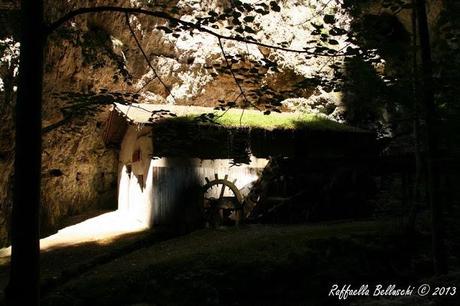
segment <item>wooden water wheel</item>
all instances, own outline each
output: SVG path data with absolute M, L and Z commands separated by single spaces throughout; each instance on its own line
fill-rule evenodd
M 236 180 L 232 181 L 228 181 L 228 174 L 221 180 L 216 173 L 213 181 L 205 177 L 206 183 L 203 187 L 204 199 L 204 214 L 207 225 L 214 227 L 225 225 L 232 225 L 230 224 L 238 225 L 242 216 L 243 204 L 244 200 L 239 190 L 235 184 Z

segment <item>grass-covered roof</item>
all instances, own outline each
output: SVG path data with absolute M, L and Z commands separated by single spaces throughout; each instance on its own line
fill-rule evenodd
M 345 125 L 315 114 L 285 112 L 281 113 L 272 112 L 269 114 L 256 110 L 231 109 L 224 111 L 218 110 L 208 107 L 147 104 L 133 104 L 129 105 L 117 104 L 116 108 L 133 123 L 148 124 L 153 124 L 167 121 L 181 123 L 191 123 L 205 125 L 217 125 L 230 128 L 256 128 L 269 130 L 280 129 L 306 129 L 357 132 L 363 132 L 362 130 Z
M 260 111 L 252 110 L 231 109 L 227 111 L 217 111 L 212 108 L 204 107 L 141 104 L 117 105 L 117 110 L 131 122 L 141 124 L 150 124 L 153 129 L 154 156 L 168 156 L 195 157 L 209 159 L 232 158 L 240 162 L 245 162 L 251 154 L 257 157 L 265 157 L 277 155 L 285 156 L 322 157 L 354 156 L 372 150 L 374 138 L 373 134 L 365 131 L 342 124 L 333 121 L 313 114 L 287 113 L 273 113 L 266 115 Z

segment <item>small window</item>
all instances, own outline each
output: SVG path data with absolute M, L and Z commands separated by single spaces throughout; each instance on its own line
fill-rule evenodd
M 141 160 L 141 151 L 142 150 L 138 149 L 137 150 L 133 152 L 132 157 L 132 162 L 137 162 Z

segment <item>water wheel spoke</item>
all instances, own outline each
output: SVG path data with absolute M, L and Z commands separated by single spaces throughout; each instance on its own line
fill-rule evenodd
M 224 195 L 226 186 L 225 184 L 222 184 L 222 186 L 220 194 L 219 199 L 222 199 Z

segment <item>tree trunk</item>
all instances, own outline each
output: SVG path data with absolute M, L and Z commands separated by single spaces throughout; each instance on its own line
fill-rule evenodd
M 39 218 L 40 196 L 41 156 L 41 115 L 43 72 L 44 27 L 43 18 L 43 1 L 35 0 L 22 0 L 21 5 L 21 36 L 19 82 L 16 106 L 15 166 L 11 237 L 12 248 L 10 280 L 6 293 L 7 305 L 39 305 Z
M 421 198 L 422 174 L 423 165 L 422 163 L 423 159 L 421 150 L 420 123 L 420 96 L 419 75 L 418 52 L 417 18 L 415 6 L 415 0 L 412 0 L 413 7 L 411 16 L 412 30 L 412 88 L 414 113 L 413 116 L 414 149 L 415 165 L 415 174 L 410 208 L 409 212 L 407 228 L 411 234 L 415 229 L 416 217 Z
M 418 27 L 420 39 L 422 74 L 422 91 L 425 126 L 425 145 L 426 185 L 428 201 L 430 205 L 432 214 L 432 241 L 433 263 L 434 270 L 436 274 L 447 273 L 447 265 L 444 242 L 443 232 L 442 209 L 442 204 L 439 200 L 439 167 L 433 160 L 439 156 L 438 147 L 438 135 L 437 131 L 439 122 L 437 119 L 435 103 L 434 101 L 433 80 L 432 76 L 433 72 L 430 41 L 425 0 L 416 0 L 416 5 L 418 21 Z

